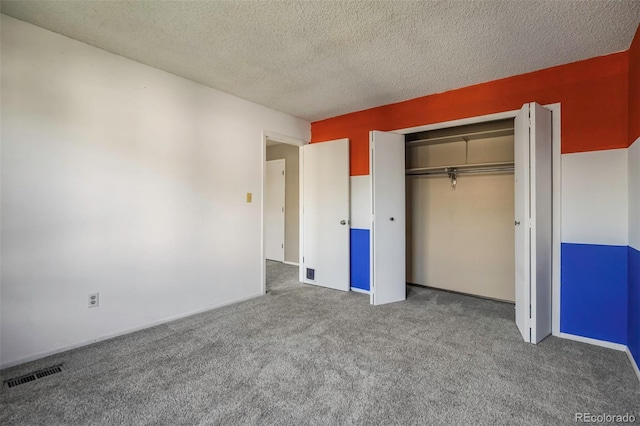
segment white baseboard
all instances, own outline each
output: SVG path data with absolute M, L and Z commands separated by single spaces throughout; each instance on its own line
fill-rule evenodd
M 285 261 L 283 263 L 288 265 L 299 266 L 299 263 L 295 262 Z
M 63 352 L 85 346 L 102 341 L 149 328 L 208 311 L 252 299 L 264 295 L 261 293 L 232 300 L 185 313 L 173 316 L 149 323 L 144 325 L 131 328 L 107 335 L 61 347 L 48 351 L 41 352 L 18 359 L 0 363 L 0 370 L 43 358 Z
M 623 344 L 616 343 L 595 339 L 560 332 L 558 337 L 590 344 L 603 347 L 620 351 L 627 351 L 627 346 Z
M 631 363 L 636 375 L 639 381 L 640 379 L 640 369 L 637 363 L 628 347 L 627 346 L 626 351 L 627 355 Z
M 350 287 L 350 291 L 366 294 L 370 294 L 370 291 L 357 288 L 353 287 Z

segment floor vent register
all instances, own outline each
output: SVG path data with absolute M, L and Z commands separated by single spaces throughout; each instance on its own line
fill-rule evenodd
M 61 372 L 64 370 L 64 366 L 61 364 L 44 369 L 40 370 L 24 375 L 11 379 L 7 380 L 2 383 L 5 388 L 10 388 L 14 387 L 33 381 L 47 377 Z

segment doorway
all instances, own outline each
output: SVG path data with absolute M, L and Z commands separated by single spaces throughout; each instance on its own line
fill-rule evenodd
M 268 262 L 270 267 L 276 264 L 297 269 L 299 280 L 294 284 L 305 283 L 349 292 L 350 262 L 349 254 L 350 248 L 349 232 L 350 226 L 349 169 L 349 139 L 343 139 L 310 145 L 296 139 L 263 131 L 263 174 L 261 198 L 262 262 L 262 293 L 267 294 L 266 272 Z M 277 159 L 273 151 L 287 150 L 291 153 L 285 158 L 287 182 L 285 184 L 285 260 L 281 262 L 268 261 L 266 255 L 265 220 L 265 205 L 267 160 Z M 292 171 L 292 165 L 298 160 L 298 179 Z M 288 206 L 294 206 L 292 214 L 287 211 Z M 297 182 L 298 189 L 294 190 Z
M 269 132 L 263 132 L 263 159 L 262 218 L 262 260 L 263 264 L 262 283 L 262 292 L 266 293 L 268 289 L 285 285 L 296 284 L 299 273 L 300 219 L 300 174 L 302 167 L 299 161 L 301 147 L 305 145 L 303 141 Z M 296 280 L 290 278 L 295 276 Z
M 406 194 L 407 282 L 413 284 L 510 302 L 515 302 L 514 218 L 514 119 L 496 121 L 414 133 L 405 135 L 406 157 Z

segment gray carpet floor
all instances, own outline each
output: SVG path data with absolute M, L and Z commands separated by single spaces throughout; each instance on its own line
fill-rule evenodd
M 377 307 L 370 306 L 368 295 L 335 291 L 297 283 L 296 268 L 269 261 L 267 268 L 268 295 L 4 370 L 2 380 L 62 362 L 68 368 L 61 373 L 0 392 L 0 425 L 90 425 L 268 424 L 287 425 L 316 424 L 425 424 L 572 424 L 576 412 L 623 414 L 633 412 L 640 423 L 640 384 L 625 353 L 551 337 L 536 345 L 523 343 L 513 321 L 514 305 L 418 287 L 408 286 L 408 301 Z

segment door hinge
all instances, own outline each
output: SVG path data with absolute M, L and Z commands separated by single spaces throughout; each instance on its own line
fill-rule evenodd
M 284 212 L 284 207 L 282 207 L 282 212 Z
M 285 171 L 283 169 L 282 173 L 283 177 L 285 175 Z
M 283 245 L 282 243 L 281 248 L 284 248 L 284 244 Z

